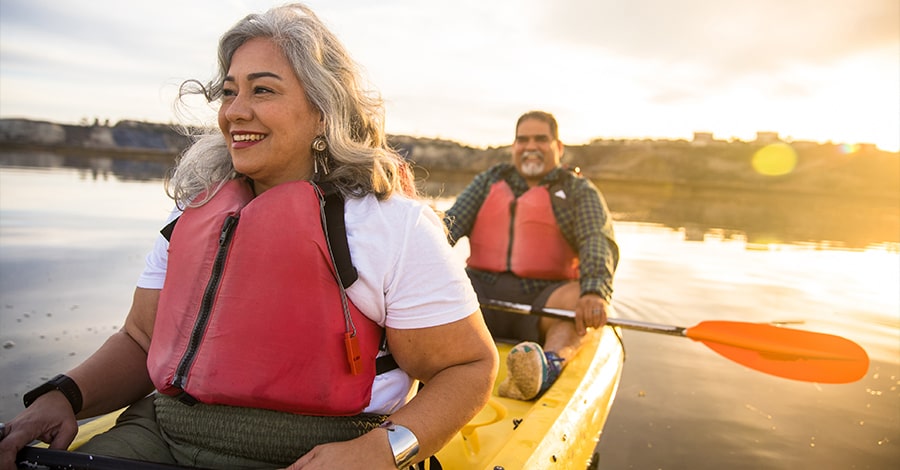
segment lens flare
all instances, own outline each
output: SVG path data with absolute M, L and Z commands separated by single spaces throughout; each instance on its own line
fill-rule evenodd
M 857 153 L 860 149 L 860 145 L 858 144 L 847 144 L 845 143 L 840 145 L 840 149 L 841 153 L 848 155 L 850 154 Z
M 774 143 L 766 146 L 757 151 L 752 158 L 752 165 L 755 171 L 763 175 L 772 176 L 781 176 L 792 172 L 796 166 L 797 162 L 797 155 L 793 148 L 789 145 L 784 143 Z

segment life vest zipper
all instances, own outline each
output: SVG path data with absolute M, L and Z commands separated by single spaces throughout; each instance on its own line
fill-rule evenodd
M 217 251 L 213 264 L 211 275 L 204 292 L 196 321 L 193 327 L 188 345 L 177 367 L 172 381 L 172 385 L 184 390 L 190 369 L 196 357 L 197 351 L 204 336 L 209 323 L 213 302 L 216 296 L 233 234 L 239 217 L 232 215 L 226 218 L 220 232 Z
M 510 218 L 508 230 L 509 234 L 507 246 L 506 261 L 506 271 L 511 271 L 511 260 L 513 248 L 513 244 L 515 240 L 515 235 L 514 231 L 517 203 L 517 198 L 514 198 L 510 205 Z

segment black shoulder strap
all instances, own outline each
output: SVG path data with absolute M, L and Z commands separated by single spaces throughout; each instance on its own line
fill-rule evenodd
M 324 208 L 328 239 L 341 282 L 345 289 L 358 279 L 358 272 L 352 263 L 346 232 L 344 214 L 345 202 L 342 194 L 328 183 L 321 185 L 324 196 Z M 376 358 L 376 375 L 381 375 L 399 367 L 391 353 Z M 380 349 L 385 350 L 387 345 L 386 340 L 386 332 L 382 329 L 382 344 Z M 440 470 L 440 466 L 435 459 L 436 466 L 430 467 L 436 470 Z
M 559 169 L 553 177 L 546 184 L 548 188 L 555 190 L 561 189 L 570 183 L 573 179 L 583 179 L 585 178 L 578 167 L 572 168 L 565 166 L 560 166 Z
M 345 205 L 343 195 L 330 185 L 322 185 L 325 199 L 324 208 L 328 239 L 342 284 L 345 289 L 353 284 L 358 278 L 358 273 L 352 262 L 347 238 L 344 214 Z
M 167 241 L 171 241 L 171 237 L 177 222 L 181 216 L 177 217 L 159 231 Z

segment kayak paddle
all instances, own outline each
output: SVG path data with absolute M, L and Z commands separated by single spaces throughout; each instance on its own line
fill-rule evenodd
M 25 447 L 18 452 L 16 458 L 17 468 L 21 470 L 30 469 L 55 470 L 120 470 L 124 469 L 135 470 L 184 470 L 196 468 L 176 465 L 162 464 L 121 458 L 111 457 L 61 450 L 57 450 L 40 447 Z
M 780 327 L 768 324 L 732 321 L 704 321 L 692 327 L 684 327 L 656 324 L 632 320 L 608 318 L 609 325 L 642 331 L 686 337 L 701 342 L 724 357 L 753 369 L 780 377 L 811 382 L 840 384 L 857 381 L 868 372 L 869 356 L 861 346 L 843 337 L 827 334 Z M 529 305 L 494 300 L 482 303 L 483 308 L 521 314 L 529 314 L 572 319 L 576 314 L 570 310 L 547 308 L 535 312 Z

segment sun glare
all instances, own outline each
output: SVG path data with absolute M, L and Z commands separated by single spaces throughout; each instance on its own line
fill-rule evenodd
M 755 171 L 763 175 L 772 176 L 779 176 L 791 173 L 794 169 L 797 163 L 797 154 L 790 145 L 782 143 L 774 143 L 766 146 L 757 151 L 752 158 L 752 165 Z

